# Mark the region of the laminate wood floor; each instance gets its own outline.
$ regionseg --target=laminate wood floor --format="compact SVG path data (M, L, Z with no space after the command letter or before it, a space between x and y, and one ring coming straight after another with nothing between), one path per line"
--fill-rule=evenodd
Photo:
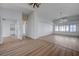
M79 52L74 50L63 47L59 45L57 45L53 43L51 43L47 41L39 39L40 40L34 40L30 38L25 38L22 40L16 39L9 37L10 38L6 38L3 44L0 45L0 55L3 56L78 56L79 54Z

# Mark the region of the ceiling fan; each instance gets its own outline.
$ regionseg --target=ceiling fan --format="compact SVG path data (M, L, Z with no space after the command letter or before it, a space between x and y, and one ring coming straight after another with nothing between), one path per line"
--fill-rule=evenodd
M41 4L42 3L29 3L30 6L31 4L33 8L36 8L37 7L38 9Z

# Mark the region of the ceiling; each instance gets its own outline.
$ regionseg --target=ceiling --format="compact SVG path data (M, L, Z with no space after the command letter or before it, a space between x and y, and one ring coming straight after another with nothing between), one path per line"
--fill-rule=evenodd
M0 8L5 8L9 9L22 11L23 14L28 15L32 12L33 12L33 8L29 7L27 4L23 3L1 3L0 6Z
M62 17L74 15L79 14L79 4L77 3L45 3L41 5L40 8L39 7L36 11L40 19L41 17L43 21L50 22L53 20L57 18L61 18Z
M38 14L37 15L40 19L40 20L48 22L50 22L55 19L58 18L72 15L79 14L79 4L77 3L42 3L39 8L35 8L35 9L30 6L26 3L2 3L1 5L0 3L0 7L5 8L11 9L14 10L18 10L22 11L23 14L28 15L34 11Z

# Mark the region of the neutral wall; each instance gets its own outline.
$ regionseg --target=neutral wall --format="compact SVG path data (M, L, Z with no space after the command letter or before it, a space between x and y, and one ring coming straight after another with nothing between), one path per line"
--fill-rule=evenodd
M1 23L1 16L0 19L0 44L2 44L2 39L1 41L2 37L1 38L2 35L2 31L1 26L2 28Z
M41 21L42 20L44 19L39 18L36 12L33 12L33 13L29 15L26 26L26 36L30 37L34 39L36 39L42 36L48 35L52 33L53 28L52 24Z
M18 22L15 24L17 25L16 28L17 28L16 31L17 33L16 34L19 39L22 35L21 36L22 32L21 28L22 30L22 28L20 24L21 24L22 16L22 12L18 10L16 10L5 8L1 8L0 6L0 18L1 16L2 24L1 22L2 26L2 31L3 29L2 33L2 37L6 37L10 35L9 31L10 33L9 28L9 24L13 22L13 21L10 22L9 20L17 20L14 22ZM6 20L7 21L3 21L2 19L5 18Z
M33 38L34 38L34 14L33 13L28 16L28 20L26 26L26 36Z
M53 26L52 22L48 23L50 22L45 21L45 19L41 18L38 16L38 11L36 14L37 18L36 16L37 24L35 25L37 25L36 29L37 27L37 36L38 38L44 36L48 35L53 33L53 28L52 24Z
M39 37L42 36L48 35L53 33L53 30L52 32L53 28L52 24L41 22L39 22L38 33Z
M74 3L70 4L69 3L63 4L65 3L60 4L58 3L54 4L50 3L52 4L45 4L41 5L41 7L36 10L38 11L36 11L38 15L38 16L40 19L41 20L45 23L47 23L51 24L53 21L54 20L58 18L70 16L74 15L78 15L79 13L79 7L78 9L79 4L72 4ZM61 34L66 34L71 35L78 36L79 34L78 32L74 33L70 33L66 32L67 33L63 32L56 32L54 33ZM60 14L61 13L63 14ZM53 26L53 25L52 24L52 26ZM79 27L79 26L78 25L78 27ZM77 28L77 30L78 30L78 29Z
M40 5L42 6L36 10L35 9L35 14L34 15L30 15L29 18L31 20L28 21L27 28L29 28L29 30L25 29L27 30L27 35L33 37L37 37L38 39L38 37L46 35L51 34L53 29L50 28L53 28L52 23L51 25L53 19L54 20L55 18L59 18L64 16L68 16L78 14L79 7L78 9L77 6L78 8L78 4L42 4L44 5ZM60 12L62 12L62 15L60 15ZM71 10L71 14L70 12ZM29 31L29 35L28 33ZM44 6L45 6L45 7L44 8ZM73 7L72 8L72 6L73 6ZM29 25L28 26L28 24L29 24ZM33 33L34 33L34 34L33 35Z
M18 34L16 30L17 30L17 21L9 19L5 19L7 20L4 20L0 23L2 23L2 37L7 37L11 35L10 28L10 24L15 24L15 33L16 37Z

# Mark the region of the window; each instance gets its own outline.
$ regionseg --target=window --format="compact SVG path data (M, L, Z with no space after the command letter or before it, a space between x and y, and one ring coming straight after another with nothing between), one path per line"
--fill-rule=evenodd
M62 25L62 31L64 31L64 27Z
M73 25L73 32L76 32L76 25Z
M74 25L70 25L70 32L73 32L73 28L72 30L73 26Z
M65 31L66 27L65 29L66 26L64 24L63 29L64 33Z
M61 31L61 26L59 26L59 31Z
M63 26L61 26L61 31L63 31Z
M70 25L70 32L76 32L76 25Z
M55 26L55 31L60 31L58 30L58 26L59 25Z
M69 25L66 25L65 31L68 32L69 32Z
M69 32L69 31L72 32L76 32L76 24L72 25L62 25L60 26L56 25L55 27L55 31Z

